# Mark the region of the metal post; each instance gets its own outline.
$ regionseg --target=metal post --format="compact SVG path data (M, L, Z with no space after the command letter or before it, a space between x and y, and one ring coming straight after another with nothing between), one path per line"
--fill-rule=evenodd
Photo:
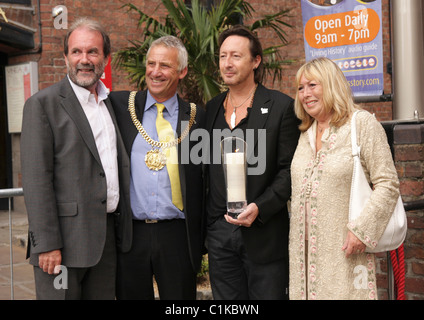
M391 255L389 251L385 254L387 254L387 266L388 266L387 270L388 282L388 300L394 300L396 299L395 295L394 284L394 276L393 269L391 261Z
M422 87L424 80L424 28L423 19L424 5L422 0L391 0L392 24L392 42L393 70L393 120L413 120L424 119L424 91Z
M0 198L8 198L9 210L9 234L10 256L10 266L11 288L11 300L14 300L14 285L13 264L13 247L12 240L13 242L12 233L12 206L11 199L16 196L23 196L23 189L21 188L15 188L11 189L1 189L0 192Z
M10 273L11 285L10 283L11 289L11 300L14 300L14 285L13 266L13 254L12 235L12 222L11 203L11 197L8 198L9 206L9 235L10 255Z

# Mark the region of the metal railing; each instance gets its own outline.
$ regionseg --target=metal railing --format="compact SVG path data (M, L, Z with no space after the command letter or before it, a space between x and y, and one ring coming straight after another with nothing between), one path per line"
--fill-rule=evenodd
M22 196L23 196L23 189L21 188L14 188L10 189L0 189L0 198L8 198L9 204L8 209L9 207L9 234L10 256L10 277L11 285L10 283L11 291L11 300L14 300L14 289L13 262L13 255L12 234L12 214L11 207L12 209L11 201L13 197Z

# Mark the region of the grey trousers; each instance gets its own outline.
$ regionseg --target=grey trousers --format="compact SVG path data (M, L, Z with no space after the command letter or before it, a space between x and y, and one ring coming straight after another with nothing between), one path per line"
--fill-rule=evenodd
M108 214L106 241L102 257L97 265L87 268L61 268L62 272L59 275L55 274L50 275L37 266L34 266L34 273L36 289L36 300L111 300L115 299L116 259L116 250L113 214Z

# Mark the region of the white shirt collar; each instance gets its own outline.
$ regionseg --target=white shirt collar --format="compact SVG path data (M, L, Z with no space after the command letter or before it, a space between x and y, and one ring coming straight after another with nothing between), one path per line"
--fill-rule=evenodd
M69 81L79 101L83 102L83 103L87 104L89 100L91 94L90 91L74 83L69 77L69 75L67 75ZM97 91L98 98L98 102L102 101L107 99L109 92L108 90L101 80L100 79L97 83L96 91Z

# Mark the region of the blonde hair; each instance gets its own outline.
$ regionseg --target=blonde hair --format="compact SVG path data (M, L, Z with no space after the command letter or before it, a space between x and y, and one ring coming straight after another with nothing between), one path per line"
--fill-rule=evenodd
M323 92L323 105L324 111L328 114L332 114L330 121L332 125L339 127L348 121L351 115L355 110L360 108L353 100L352 92L349 84L343 73L340 69L334 62L327 58L318 58L308 62L301 66L296 75L296 88L299 88L302 75L307 79L316 81L322 86ZM311 126L314 120L305 110L299 98L299 91L297 89L295 101L295 112L297 117L301 120L300 131L304 132Z

